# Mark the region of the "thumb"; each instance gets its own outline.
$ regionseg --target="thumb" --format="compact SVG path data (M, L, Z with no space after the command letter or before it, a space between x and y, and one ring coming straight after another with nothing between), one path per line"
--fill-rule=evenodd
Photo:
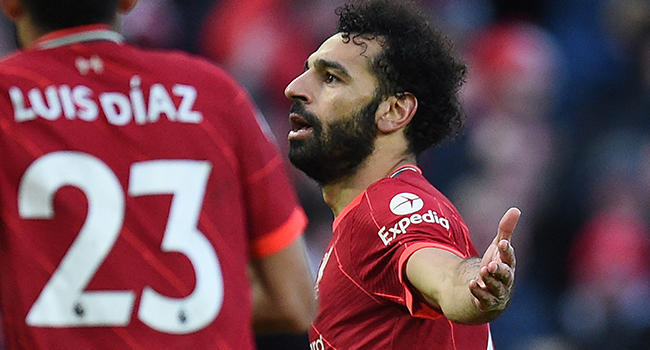
M516 226L522 212L516 207L512 207L507 211L499 222L498 231L496 239L496 244L502 240L510 240L512 234Z

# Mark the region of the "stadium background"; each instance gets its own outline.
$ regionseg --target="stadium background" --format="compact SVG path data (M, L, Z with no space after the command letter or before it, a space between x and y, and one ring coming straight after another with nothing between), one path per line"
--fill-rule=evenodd
M457 140L425 153L419 161L427 177L456 203L467 222L480 252L487 246L502 215L512 204L522 208L523 216L513 240L518 254L516 293L510 309L491 326L497 350L648 350L650 341L650 0L420 0L430 11L432 19L455 42L455 49L468 63L470 76L462 93L468 116L467 131ZM343 0L141 0L133 12L123 18L123 32L130 41L153 48L173 48L199 54L224 66L248 89L269 123L285 155L289 101L283 95L284 87L303 70L305 60L333 30L336 18L333 11ZM332 215L321 199L317 185L288 166L311 221L306 233L314 272L330 235ZM260 350L308 349L305 335L259 337ZM3 19L0 23L0 54L15 51L14 28Z

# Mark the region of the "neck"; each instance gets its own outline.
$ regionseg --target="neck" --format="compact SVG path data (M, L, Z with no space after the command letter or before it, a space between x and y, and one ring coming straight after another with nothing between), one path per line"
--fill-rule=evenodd
M19 45L24 48L28 47L42 36L48 33L47 31L42 29L34 23L29 15L24 16L15 22Z
M26 15L20 19L15 21L18 38L21 47L26 48L31 46L42 38L46 36L51 33L58 32L59 30L48 31L43 29L39 26L34 23L30 16ZM120 24L117 18L110 26L110 28L116 31L120 31ZM109 27L109 25L97 23L97 25L104 25Z
M333 212L336 218L354 199L371 185L376 182L389 176L393 171L401 166L410 164L416 166L416 159L415 155L409 154L404 154L392 157L388 157L379 152L375 152L362 163L354 174L335 182L322 187L322 191L323 199Z

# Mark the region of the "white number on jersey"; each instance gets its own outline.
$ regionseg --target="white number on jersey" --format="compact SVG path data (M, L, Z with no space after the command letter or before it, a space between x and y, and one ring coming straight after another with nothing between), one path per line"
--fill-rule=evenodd
M27 315L27 325L44 327L125 326L129 324L136 295L133 291L85 291L86 287L116 242L123 223L125 208L124 191L112 170L100 160L90 155L78 152L62 151L43 156L30 165L22 179L18 197L18 206L21 217L45 219L53 217L52 201L57 190L64 186L74 186L83 191L88 201L88 214L80 232ZM182 334L198 331L212 322L217 316L222 306L224 290L220 264L214 248L197 227L211 165L204 161L182 160L157 160L134 163L131 167L128 194L132 196L167 194L173 194L169 216L161 246L162 251L183 253L193 265L196 275L196 284L192 293L185 298L173 298L158 294L151 286L144 289L137 315L140 320L152 328L162 332Z

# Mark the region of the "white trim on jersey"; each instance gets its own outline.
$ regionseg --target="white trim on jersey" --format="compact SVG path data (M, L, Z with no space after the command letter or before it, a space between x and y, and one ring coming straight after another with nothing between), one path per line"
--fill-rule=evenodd
M488 332L488 340L487 349L485 350L494 350L493 343L491 335L491 331L489 329Z
M72 43L92 41L103 40L114 41L112 42L120 43L124 41L124 37L120 34L114 31L110 30L102 30L96 31L83 32L61 37L48 41L43 42L38 44L38 48L43 49L49 49L67 45Z
M418 168L414 166L410 166L406 165L399 169L389 176L391 178L397 177L398 176L403 172L406 170L410 170L415 172L420 173L420 171L418 171Z

